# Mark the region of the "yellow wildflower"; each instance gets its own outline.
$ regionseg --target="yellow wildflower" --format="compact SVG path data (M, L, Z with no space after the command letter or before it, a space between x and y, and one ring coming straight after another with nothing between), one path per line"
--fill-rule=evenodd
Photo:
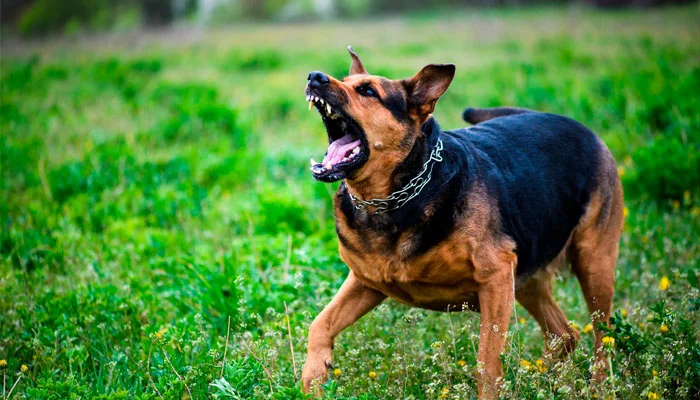
M663 323L660 327L660 332L662 333L666 333L670 330L669 329L668 325L664 324Z
M163 338L165 333L168 330L166 329L168 328L164 327L159 330L159 331L155 333L156 338L161 339Z
M670 280L665 276L663 276L660 281L659 286L659 288L663 291L669 290L668 289L670 285Z
M526 321L525 318L521 317L518 320L519 324L525 324Z
M624 164L629 165L631 165L633 161L630 155L626 155L623 160Z
M615 339L614 338L609 336L606 336L602 338L602 343L604 347L608 349L612 349L613 348L615 343Z
M4 359L0 359L0 370L3 370L7 368L7 361Z
M466 361L462 360L458 360L460 361L457 361L458 366L463 367L467 364Z
M339 377L341 375L342 371L338 368L337 368L333 370L333 374L335 377Z
M628 207L624 207L623 210L623 216L626 218L629 214L629 209Z
M640 329L644 329L645 326L644 323L639 323L638 326Z
M624 166L619 166L617 168L618 174L621 178L622 177L624 176L626 171Z
M377 377L377 373L374 371L370 371L369 374L368 373L370 379L375 379Z
M571 322L570 325L571 328L575 330L580 331L581 329L579 325L575 322Z
M661 396L657 393L649 391L647 396L648 400L657 400L661 399Z
M547 368L544 364L544 362L542 359L538 359L535 363L540 372L544 372L548 369Z
M592 324L588 323L583 329L583 333L587 334L591 332L592 332L593 329Z
M622 308L624 309L621 309L621 315L624 319L625 318L627 317L627 313L626 309Z
M20 370L21 373L26 374L29 370L27 366L28 365L22 364Z
M521 366L527 370L531 370L535 369L534 365L530 362L528 360L524 360L524 359L520 361Z
M674 209L678 209L680 206L680 202L677 200L673 200L672 202L672 206Z
M684 200L687 202L689 202L691 198L691 195L689 191L687 190L685 190L683 196Z
M652 370L652 376L654 377L658 376L658 372L656 370Z
M448 397L449 392L449 388L448 387L444 387L441 389L441 393L439 397L437 398L443 399L447 399Z

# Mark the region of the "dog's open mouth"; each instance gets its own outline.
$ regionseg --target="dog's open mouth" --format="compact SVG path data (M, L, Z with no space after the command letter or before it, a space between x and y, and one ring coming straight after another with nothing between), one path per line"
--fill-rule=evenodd
M329 145L322 161L318 162L311 158L311 169L314 179L326 182L334 182L348 177L366 162L368 157L368 148L363 131L353 119L343 112L341 108L331 96L324 96L307 87L306 94L306 99L309 103L309 109L314 106L321 116L327 131L329 141Z

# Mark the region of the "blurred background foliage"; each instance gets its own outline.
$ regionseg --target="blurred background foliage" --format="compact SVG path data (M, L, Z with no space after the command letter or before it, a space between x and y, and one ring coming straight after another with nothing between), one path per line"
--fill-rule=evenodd
M353 44L370 72L394 78L408 77L429 62L453 62L458 74L434 114L444 129L463 127L462 108L514 105L570 116L587 125L605 141L617 160L626 195L626 223L616 277L616 317L612 332L621 351L611 352L615 375L599 387L618 398L694 398L700 381L700 295L697 272L700 268L700 30L698 6L611 10L576 5L471 8L455 5L419 8L376 18L374 12L393 12L389 2L343 2L354 19L345 20L339 10L331 20L283 22L290 2L240 2L230 14L213 7L210 22L221 16L223 25L202 26L203 5L183 2L156 17L147 17L146 3L82 0L77 14L36 11L35 7L67 7L74 3L37 0L15 14L18 28L29 14L58 23L26 31L49 35L40 39L3 35L0 73L0 359L8 360L7 382L23 377L12 399L122 398L301 398L297 380L304 357L306 328L348 274L338 254L330 201L336 186L312 181L307 159L322 156L328 139L316 112L308 110L302 94L309 70L322 70L340 78L348 74L347 44ZM474 362L478 316L470 313L439 314L388 302L338 338L334 360L341 371L328 386L328 398L442 398L475 398ZM588 382L593 339L585 327L589 320L579 286L565 269L554 293L569 318L585 333L578 350L563 368L544 357L539 328L521 307L505 357L506 398L594 399ZM545 374L521 366L542 357L550 370ZM140 30L126 22L152 19L161 28ZM90 35L103 29L94 19L106 21L112 34ZM250 21L248 14L274 21Z
M121 31L132 30L147 26L160 26L184 20L207 24L219 24L255 20L271 20L284 21L371 17L410 11L415 12L445 8L471 6L488 6L492 7L521 5L570 3L564 0L553 1L531 0L358 0L64 0L60 1L46 0L2 0L0 12L3 24L13 26L7 33L16 32L25 37L44 36L57 31L72 35L88 32ZM643 7L689 3L693 0L579 0L579 2L606 8Z

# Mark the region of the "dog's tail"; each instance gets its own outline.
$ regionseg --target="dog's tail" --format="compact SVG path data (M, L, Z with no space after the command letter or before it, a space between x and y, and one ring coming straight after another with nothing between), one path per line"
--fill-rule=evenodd
M494 118L536 112L531 110L521 108L505 107L496 107L494 108L466 108L463 112L462 117L467 122L474 125Z

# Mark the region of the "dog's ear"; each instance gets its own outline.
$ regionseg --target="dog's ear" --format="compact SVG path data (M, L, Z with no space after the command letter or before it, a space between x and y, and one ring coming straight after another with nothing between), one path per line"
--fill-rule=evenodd
M353 46L348 46L348 50L352 59L352 61L349 72L350 75L361 74L368 74L363 65L358 55L354 51Z
M453 80L456 68L454 64L431 64L426 66L414 76L403 81L408 94L408 101L409 111L411 112L421 120L425 120L434 111L437 100L443 95Z

